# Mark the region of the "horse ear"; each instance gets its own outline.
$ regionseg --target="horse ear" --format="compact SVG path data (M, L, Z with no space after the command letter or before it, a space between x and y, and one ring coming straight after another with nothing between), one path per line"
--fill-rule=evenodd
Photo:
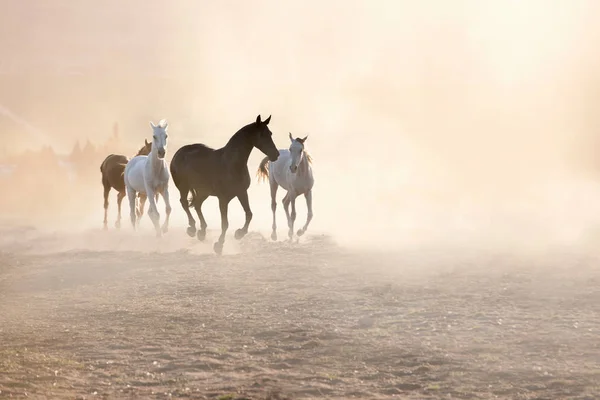
M149 144L147 141L147 139L145 139L145 146L148 146Z
M271 119L271 114L264 122L265 125L268 125Z
M293 137L290 131L289 133L289 137L290 141L294 142L293 141Z
M256 119L256 123L258 124L261 123L261 118L260 114L259 114Z
M153 129L156 128L156 125L151 121L150 120L150 125Z
M305 136L302 140L302 144L303 143L307 140L308 136L309 135Z

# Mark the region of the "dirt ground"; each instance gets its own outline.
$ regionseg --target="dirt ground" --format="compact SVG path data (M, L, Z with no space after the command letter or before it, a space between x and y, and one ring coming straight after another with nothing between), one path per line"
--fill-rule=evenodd
M356 251L338 245L330 237L315 235L297 243L271 242L254 232L237 244L228 237L229 254L218 257L211 253L212 239L204 245L186 237L184 232L172 231L159 242L150 235L98 230L75 234L46 234L32 229L5 227L0 232L0 398L172 398L265 399L329 398L484 399L600 399L600 260L597 255L565 249L534 256L495 251L424 248L392 253Z

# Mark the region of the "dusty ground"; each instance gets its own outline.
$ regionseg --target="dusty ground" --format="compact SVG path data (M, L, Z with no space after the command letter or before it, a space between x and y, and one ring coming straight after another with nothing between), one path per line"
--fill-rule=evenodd
M464 398L481 399L596 399L600 397L600 274L598 256L563 250L540 257L509 255L505 252L429 249L392 254L357 252L342 248L326 237L314 236L296 244L266 242L259 233L250 235L230 253L219 258L209 252L212 243L201 245L174 231L159 244L127 233L92 231L76 235L48 234L6 226L0 234L0 398L166 398L171 397L237 399L318 398L385 398L393 396L412 399ZM234 248L232 237L225 245Z

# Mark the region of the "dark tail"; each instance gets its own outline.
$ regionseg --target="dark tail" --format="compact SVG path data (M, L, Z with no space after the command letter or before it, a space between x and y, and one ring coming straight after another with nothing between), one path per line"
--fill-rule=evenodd
M268 179L269 177L269 171L268 167L269 159L270 158L266 157L260 162L257 172L257 176L260 183L261 179L263 181Z

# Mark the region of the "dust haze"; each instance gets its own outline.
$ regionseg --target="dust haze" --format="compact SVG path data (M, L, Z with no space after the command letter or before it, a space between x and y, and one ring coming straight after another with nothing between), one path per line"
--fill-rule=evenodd
M315 159L315 218L311 228L352 245L389 246L447 240L545 244L578 241L598 223L597 117L593 109L600 84L597 72L600 31L593 23L599 8L595 2L530 1L526 2L429 1L325 2L226 1L215 4L194 1L105 3L65 1L41 6L9 0L2 24L2 134L5 154L51 144L56 152L69 152L76 141L102 143L110 136L113 123L118 122L131 157L149 135L148 120L169 119L171 136L168 160L180 145L198 141L220 148L236 130L260 115L273 115L272 129L277 147L288 147L287 133L310 136L306 147ZM68 213L43 206L45 194L36 191L35 186L6 188L38 197L39 210L30 214L60 215L53 223L74 222L99 226L102 208L100 175L86 187L61 188ZM250 190L254 230L270 229L269 188L254 181ZM185 219L174 187L174 229L184 229ZM210 227L219 226L215 199L205 203ZM231 217L234 222L242 221L242 209L232 201ZM253 174L262 155L256 149L248 162ZM305 218L305 200L298 198L299 219ZM3 213L28 215L27 210L4 209ZM111 198L111 218L116 213L114 192Z
M600 2L589 0L320 1L62 0L43 2L3 0L0 26L0 398L198 398L278 400L296 398L470 398L485 399L598 398L600 301L597 245L600 239L600 118L596 109L600 103ZM269 186L253 177L264 154L254 149L248 162L253 179L248 195L254 216L247 236L237 242L232 235L245 219L237 199L229 203L229 228L222 258L211 250L221 226L216 198L209 198L202 207L208 223L206 243L186 236L187 222L174 184L170 185L172 212L169 232L157 240L146 213L137 233L130 227L128 203L124 200L122 227L116 230L116 192L111 191L108 230L102 231L103 203L100 164L111 151L132 157L151 135L150 121L169 121L168 163L179 146L199 142L217 148L258 116L272 115L270 126L277 147L289 147L288 133L307 138L306 147L314 162L314 220L300 241L270 241L271 218ZM278 214L279 238L286 235L280 188ZM300 196L296 225L305 224L306 204ZM163 200L157 206L164 220Z

